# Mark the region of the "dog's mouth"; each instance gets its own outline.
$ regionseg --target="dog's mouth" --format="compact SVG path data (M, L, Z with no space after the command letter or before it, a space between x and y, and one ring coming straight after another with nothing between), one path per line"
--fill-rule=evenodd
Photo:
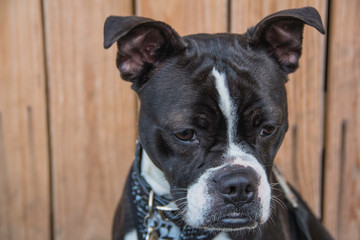
M235 227L243 225L247 225L253 221L250 217L246 216L241 216L241 214L237 213L232 213L220 220L221 223L228 225L232 225Z
M257 226L257 222L252 220L252 219L244 217L241 217L237 218L225 218L220 221L218 225L219 225L222 230L232 230L230 231L238 230L236 231L247 229L251 229L256 227Z
M238 213L232 213L226 215L222 217L217 220L207 224L209 229L216 230L241 231L239 230L251 229L255 228L258 226L258 222L254 217L248 216Z
M250 230L255 228L260 225L260 220L259 216L254 209L241 209L244 211L229 211L229 209L220 208L215 211L209 214L206 219L201 225L196 227L201 228L208 230L215 231L235 231Z

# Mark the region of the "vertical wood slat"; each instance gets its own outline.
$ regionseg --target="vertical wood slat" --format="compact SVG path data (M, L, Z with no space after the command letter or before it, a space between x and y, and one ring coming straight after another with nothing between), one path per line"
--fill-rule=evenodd
M136 0L136 15L147 17L166 22L174 28L181 36L201 32L211 33L220 32L226 32L227 28L227 0L174 0L170 1L166 0L156 0L152 1L144 0Z
M323 91L324 77L325 51L325 37L320 34L317 30L305 25L302 56L300 60L300 66L298 70L289 76L289 81L286 85L288 93L289 125L289 129L282 145L276 157L275 163L280 166L288 180L296 187L316 214L320 217L321 205L321 186L323 135L323 103L324 95ZM304 2L295 0L272 0L268 1L254 0L250 1L246 0L233 0L231 6L231 31L241 33L245 32L247 28L256 24L264 17L279 10L303 7L310 5L317 9L325 23L326 17L326 0L318 1L313 0Z
M360 156L360 35L359 31L360 21L360 1L350 1L332 0L330 8L330 19L328 65L328 87L326 125L325 182L324 207L324 220L325 224L336 239L360 239L360 216L359 212L360 208Z
M132 5L130 0L123 1L111 0L102 1L90 0L77 1L69 0L60 1L44 0L45 27L50 95L50 120L51 124L53 189L54 235L56 240L65 239L110 239L112 220L116 205L119 200L127 173L134 155L136 132L136 99L134 95L129 89L130 85L121 80L115 65L116 47L109 50L103 49L103 25L106 17L110 15L132 15Z
M49 173L47 138L44 61L41 5L41 1L18 1L6 0L0 2L0 126L0 239L50 239Z

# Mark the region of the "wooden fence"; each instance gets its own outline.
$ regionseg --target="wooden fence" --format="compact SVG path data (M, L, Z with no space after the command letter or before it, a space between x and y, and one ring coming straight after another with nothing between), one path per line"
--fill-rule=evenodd
M115 66L115 47L106 51L102 48L103 36L103 22L108 15L142 15L167 22L183 35L200 32L243 32L267 15L278 10L310 5L318 9L328 30L327 36L323 36L310 27L305 27L303 53L299 70L291 76L288 84L289 114L290 128L276 160L286 174L290 182L296 186L314 211L337 239L360 240L360 9L360 0L354 0L172 0L0 0L0 239L58 240L99 239L110 239L112 217L134 154L136 135L137 101L128 84L121 80Z

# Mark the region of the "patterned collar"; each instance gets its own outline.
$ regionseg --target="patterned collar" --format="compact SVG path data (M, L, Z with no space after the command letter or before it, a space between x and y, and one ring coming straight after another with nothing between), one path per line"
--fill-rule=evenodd
M131 195L133 207L132 208L135 213L138 228L137 230L139 239L150 240L156 239L161 240L187 240L210 239L217 234L216 232L199 229L195 229L188 226L181 219L178 209L174 207L171 207L171 196L160 196L154 193L150 186L140 174L141 159L142 149L140 144L137 145L135 160L131 172Z

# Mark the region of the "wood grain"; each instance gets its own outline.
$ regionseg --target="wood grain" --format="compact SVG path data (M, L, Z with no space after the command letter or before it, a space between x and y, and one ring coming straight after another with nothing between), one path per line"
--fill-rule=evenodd
M136 0L136 15L147 17L166 22L170 25L181 35L185 35L203 32L207 33L226 32L227 30L227 0L169 0Z
M325 55L325 37L311 27L306 26L304 31L303 50L299 69L293 74L289 75L289 82L287 83L289 118L289 130L281 147L275 161L281 168L290 182L298 189L317 215L320 216L321 206L321 184L322 162L323 138L324 87ZM247 28L256 24L264 17L274 12L285 9L303 7L309 5L315 7L319 11L323 21L326 20L326 1L300 1L276 0L264 1L256 0L252 1L244 0L233 0L231 6L231 28L232 32L244 33Z
M331 2L330 15L329 50L328 75L328 87L326 125L325 189L324 202L324 222L336 239L360 239L360 158L360 35L359 31L360 19L359 13L360 9L360 1L345 1L335 0Z
M136 135L136 98L130 89L130 85L121 80L118 71L115 66L116 48L107 51L103 49L103 23L108 15L128 15L132 14L131 1L108 0L104 1L91 0L75 1L70 0L60 1L44 0L46 43L48 58L48 69L50 92L50 113L52 148L53 205L54 217L54 239L74 240L81 239L110 239L112 220L116 205L119 200L127 173L134 156Z
M0 2L0 112L0 239L26 239L33 240L50 238L49 170L48 159L45 90L44 58L42 34L41 1L19 1L5 0Z

